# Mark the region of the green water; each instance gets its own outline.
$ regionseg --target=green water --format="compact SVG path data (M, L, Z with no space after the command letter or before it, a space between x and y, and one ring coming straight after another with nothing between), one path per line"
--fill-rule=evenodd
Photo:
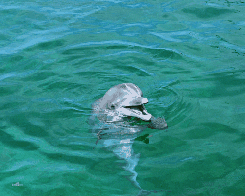
M0 6L0 151L0 196L31 195L53 196L78 195L163 195L184 196L188 195L209 196L245 196L245 62L245 42L244 1L238 1L163 1L72 1L20 1L1 1ZM139 86L149 101L145 108L156 117L164 116L168 125L168 130L147 129L139 133L131 145L126 147L131 150L131 157L136 159L131 170L127 168L130 158L121 158L116 153L117 145L107 145L106 140L99 140L96 146L97 137L92 134L88 120L91 110L91 104L97 99L103 96L110 87L125 82L131 82Z

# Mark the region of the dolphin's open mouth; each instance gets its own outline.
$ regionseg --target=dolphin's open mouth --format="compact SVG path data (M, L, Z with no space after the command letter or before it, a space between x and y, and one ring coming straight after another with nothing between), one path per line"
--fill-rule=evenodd
M132 106L124 106L124 108L127 108L134 112L134 113L144 115L148 114L143 104L142 105Z
M147 110L145 108L144 104L140 104L142 105L128 106L124 106L124 108L128 110L129 112L130 110L131 115L129 116L134 116L146 121L150 120L151 116L151 114L147 112Z

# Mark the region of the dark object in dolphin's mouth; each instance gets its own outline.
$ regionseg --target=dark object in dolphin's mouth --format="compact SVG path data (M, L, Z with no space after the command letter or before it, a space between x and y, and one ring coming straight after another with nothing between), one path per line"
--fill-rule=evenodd
M161 117L156 118L152 116L151 120L150 118L151 123L149 125L148 123L148 128L163 130L168 128L168 126L164 118L159 118Z

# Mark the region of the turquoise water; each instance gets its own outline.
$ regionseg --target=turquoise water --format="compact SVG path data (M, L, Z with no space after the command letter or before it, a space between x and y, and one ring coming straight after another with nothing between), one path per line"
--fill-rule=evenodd
M169 195L184 196L188 195L237 196L245 194L245 65L245 30L244 13L245 2L221 0L205 1L133 1L129 0L65 1L1 1L0 6L0 152L1 159L0 166L0 195L6 196L33 195L53 196L78 195ZM168 130L147 129L139 133L132 142L124 146L117 143L107 145L106 140L99 140L93 135L88 121L91 111L91 104L97 99L103 96L110 87L125 82L136 83L148 99L147 110L156 117L164 116L168 125ZM121 147L125 149L126 156L119 155L117 150Z

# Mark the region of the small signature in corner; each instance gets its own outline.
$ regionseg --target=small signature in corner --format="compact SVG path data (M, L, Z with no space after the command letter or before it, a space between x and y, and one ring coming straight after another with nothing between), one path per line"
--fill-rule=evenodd
M21 184L18 182L14 184L11 185L14 186L23 186L23 184Z

